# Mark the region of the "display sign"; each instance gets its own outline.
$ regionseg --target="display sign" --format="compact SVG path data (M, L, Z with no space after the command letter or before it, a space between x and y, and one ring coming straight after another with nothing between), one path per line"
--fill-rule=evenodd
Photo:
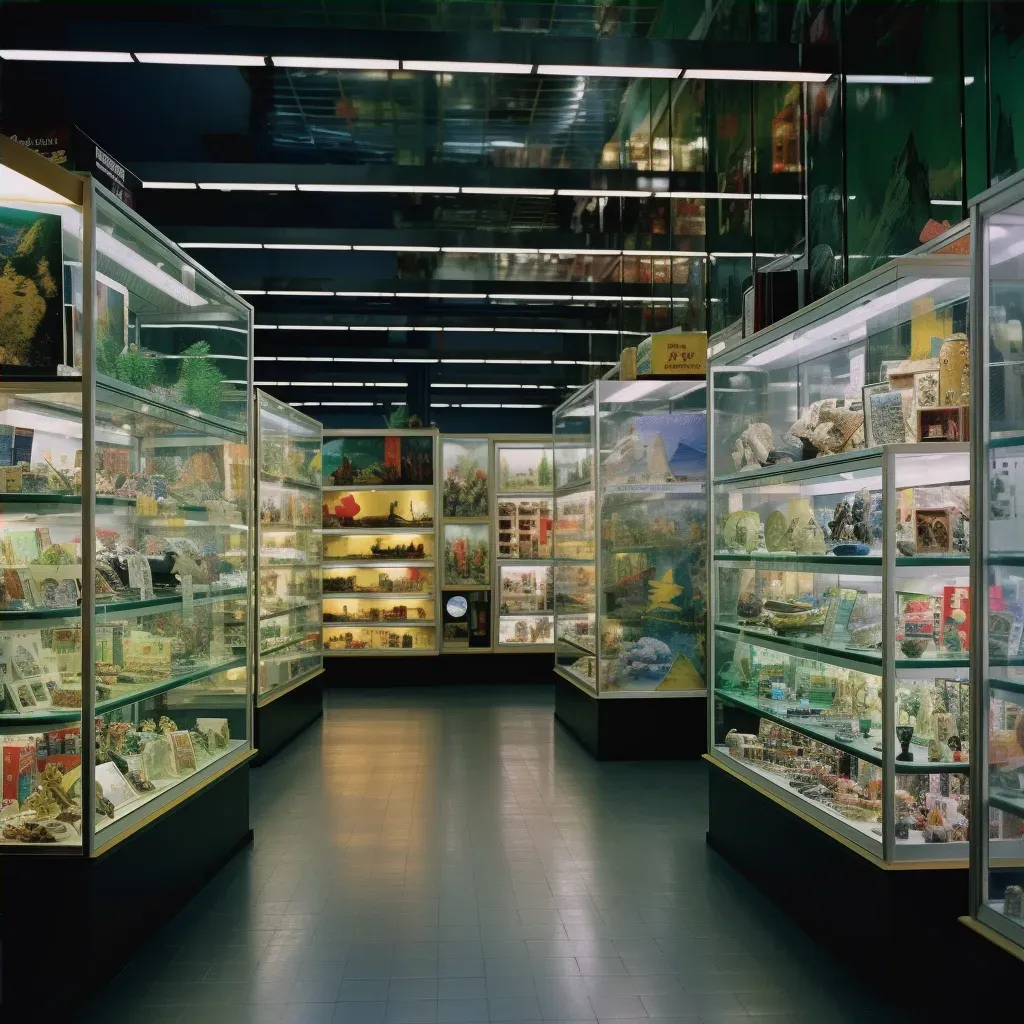
M637 378L654 377L704 377L706 373L708 340L706 332L693 332L674 329L652 335L641 342L637 349L636 374Z

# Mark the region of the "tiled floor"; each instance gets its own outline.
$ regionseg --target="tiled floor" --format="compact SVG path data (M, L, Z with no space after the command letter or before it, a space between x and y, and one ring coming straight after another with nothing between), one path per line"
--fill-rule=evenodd
M467 1024L471 1022L601 1021L659 1018L658 1024L756 1019L806 1022L909 1021L908 1014L885 1009L705 846L706 788L702 763L598 764L554 724L549 687L328 692L324 720L252 776L252 820L257 840L144 949L83 1020L151 1024L271 1024Z

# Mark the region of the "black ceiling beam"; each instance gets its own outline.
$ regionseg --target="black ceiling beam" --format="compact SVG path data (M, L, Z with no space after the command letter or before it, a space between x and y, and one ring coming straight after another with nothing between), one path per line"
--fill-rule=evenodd
M115 5L62 5L59 18L49 4L9 4L0 9L0 36L8 48L106 50L138 52L180 52L430 60L544 64L834 72L840 70L838 46L659 39L566 37L512 33L474 33L349 30L329 27L307 28L209 24L182 11L184 4L160 19L161 9L149 11L149 18L139 17L140 3L118 13Z

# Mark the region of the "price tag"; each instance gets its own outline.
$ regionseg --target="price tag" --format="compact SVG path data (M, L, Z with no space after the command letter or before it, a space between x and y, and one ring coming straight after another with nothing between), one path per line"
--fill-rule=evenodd
M132 552L127 557L128 567L129 587L134 590L142 588L140 579L141 575L140 561L141 557L138 553Z
M188 574L181 577L182 609L182 620L185 625L191 625L194 617L194 596L193 579L192 575Z

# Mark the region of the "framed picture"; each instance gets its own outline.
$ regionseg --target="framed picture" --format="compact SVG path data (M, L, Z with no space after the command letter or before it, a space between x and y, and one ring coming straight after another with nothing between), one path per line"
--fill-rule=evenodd
M938 406L930 408L918 408L917 413L917 427L919 440L923 442L955 442L969 440L967 406Z
M949 508L932 508L930 509L915 509L913 515L914 532L916 540L916 550L918 554L946 554L952 551L951 517Z
M887 382L864 386L862 390L863 397L865 428L865 445L870 448L886 444L903 443L906 439L906 422L904 412L904 398L902 392L891 390Z
M187 730L180 730L170 733L169 738L171 745L176 773L180 776L190 774L197 769L196 757L190 734Z
M95 766L95 780L102 788L103 796L113 804L116 810L138 798L138 793L124 777L113 762L106 762Z

